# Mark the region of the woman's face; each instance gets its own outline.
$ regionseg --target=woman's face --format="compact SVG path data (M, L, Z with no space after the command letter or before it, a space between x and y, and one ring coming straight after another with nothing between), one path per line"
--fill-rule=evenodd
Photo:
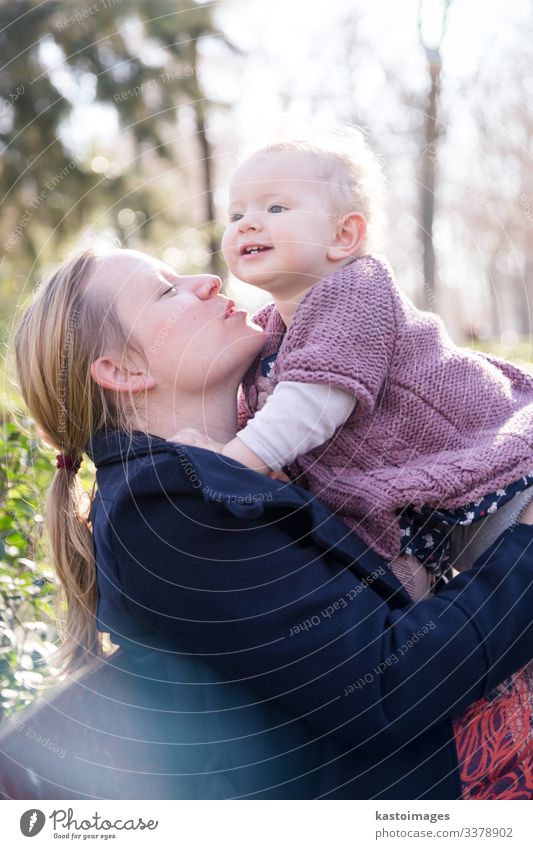
M224 381L232 385L239 381L263 345L263 331L249 321L247 311L234 309L232 301L219 293L222 281L213 275L180 276L168 265L141 252L120 249L113 251L97 260L97 267L90 283L108 297L111 289L114 308L127 334L132 334L143 349L151 376L160 390L199 392Z

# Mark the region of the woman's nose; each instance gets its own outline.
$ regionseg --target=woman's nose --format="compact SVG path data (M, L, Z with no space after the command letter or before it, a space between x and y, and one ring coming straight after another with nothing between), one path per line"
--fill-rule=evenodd
M222 284L221 280L219 277L212 275L199 275L193 278L193 290L197 297L203 300L206 300L217 295L220 291Z

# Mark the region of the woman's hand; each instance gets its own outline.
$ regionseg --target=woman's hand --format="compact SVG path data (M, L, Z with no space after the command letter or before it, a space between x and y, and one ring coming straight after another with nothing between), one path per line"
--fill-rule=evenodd
M533 523L533 501L530 501L518 521L525 524L532 525Z

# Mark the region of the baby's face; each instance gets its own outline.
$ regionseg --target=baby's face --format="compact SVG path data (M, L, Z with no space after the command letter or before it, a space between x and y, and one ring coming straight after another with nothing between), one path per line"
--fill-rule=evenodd
M331 263L328 259L328 250L335 235L337 217L328 198L328 186L324 179L324 171L315 157L304 153L261 153L244 162L236 172L230 186L228 217L229 221L222 242L222 250L230 271L240 280L268 291L276 297L289 298L300 293L331 272Z

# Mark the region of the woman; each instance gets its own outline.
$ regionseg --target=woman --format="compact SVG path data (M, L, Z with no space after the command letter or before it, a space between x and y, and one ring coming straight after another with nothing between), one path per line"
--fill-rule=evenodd
M473 783L469 771L476 747L459 763L469 731L493 704L484 699L528 663L532 654L533 559L527 550L533 540L533 509L528 507L519 524L503 533L471 571L458 576L436 595L414 605L386 563L304 490L259 475L215 452L171 441L177 430L192 429L220 443L236 434L236 392L245 371L261 349L261 332L220 293L220 280L209 276L179 277L168 266L138 252L116 250L99 256L88 250L67 263L39 290L22 320L15 343L21 392L38 427L60 452L46 517L56 567L66 596L67 616L62 655L70 670L101 649L104 634L131 652L148 684L157 690L158 707L180 780L177 797L386 798L460 798L494 791L500 776L492 763ZM98 489L89 516L81 510L75 477L85 449L96 464ZM496 766L516 769L515 798L532 795L530 741L521 738L511 761ZM529 707L524 703L522 725L529 723ZM481 747L493 745L487 731Z

